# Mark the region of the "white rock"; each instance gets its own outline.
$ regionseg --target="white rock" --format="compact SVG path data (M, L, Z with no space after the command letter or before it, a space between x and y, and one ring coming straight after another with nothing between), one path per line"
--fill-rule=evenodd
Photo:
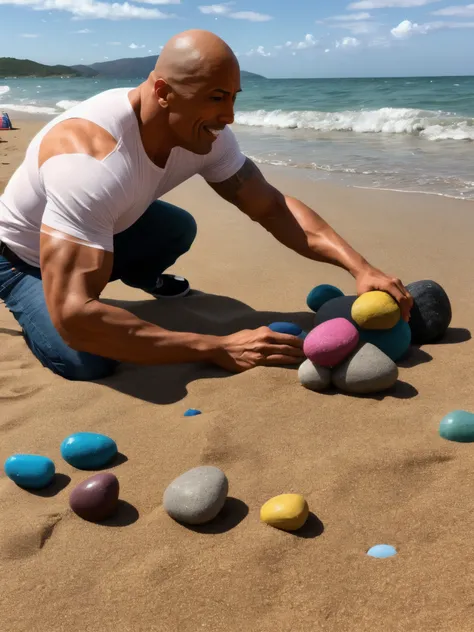
M330 369L313 364L308 358L300 366L298 372L299 381L307 389L315 391L322 391L329 387L331 380L331 373Z
M331 378L334 385L341 390L350 393L361 394L376 393L387 389L393 386L397 380L398 376L398 367L388 356L375 346L370 343L362 343L348 359L335 369L333 370Z

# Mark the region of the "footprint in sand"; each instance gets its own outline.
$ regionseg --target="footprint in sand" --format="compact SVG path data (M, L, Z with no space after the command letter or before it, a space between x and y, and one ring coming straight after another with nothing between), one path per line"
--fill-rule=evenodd
M9 559L21 559L33 556L46 546L58 525L65 514L59 513L50 513L39 517L36 525L27 525L24 531L6 539L1 547L2 551L2 557Z

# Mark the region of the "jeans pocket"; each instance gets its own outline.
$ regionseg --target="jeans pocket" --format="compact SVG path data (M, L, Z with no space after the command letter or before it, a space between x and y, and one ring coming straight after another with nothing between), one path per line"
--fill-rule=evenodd
M5 299L8 293L11 289L20 279L23 275L22 272L14 268L12 264L2 257L0 257L0 299Z

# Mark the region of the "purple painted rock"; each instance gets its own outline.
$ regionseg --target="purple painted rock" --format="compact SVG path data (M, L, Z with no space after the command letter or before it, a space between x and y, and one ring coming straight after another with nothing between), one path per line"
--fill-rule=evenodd
M306 356L309 359L315 364L326 367L334 367L344 360L357 346L359 339L359 334L355 326L345 318L334 318L319 325L312 330L305 339L303 349Z
M119 495L119 482L115 475L108 473L99 473L87 479L75 487L70 496L70 507L77 515L86 520L94 522L103 520L111 516L117 507Z

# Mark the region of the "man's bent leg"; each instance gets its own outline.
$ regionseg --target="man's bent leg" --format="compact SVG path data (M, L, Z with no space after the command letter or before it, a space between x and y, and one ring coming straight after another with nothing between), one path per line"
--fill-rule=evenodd
M19 270L15 270L4 258L0 256L0 271L4 270L1 276L5 283L0 285L0 297L22 328L25 340L30 349L43 365L66 379L88 381L103 378L112 374L118 365L117 361L84 352L79 352L70 348L59 335L50 318L45 301L40 271L26 264L17 266ZM12 268L8 275L8 266Z
M157 280L164 271L174 264L177 259L189 250L196 236L197 228L196 223L192 215L185 210L163 201L154 201L145 212L131 227L114 237L114 263L111 281L121 279L125 284L151 292L155 289Z

